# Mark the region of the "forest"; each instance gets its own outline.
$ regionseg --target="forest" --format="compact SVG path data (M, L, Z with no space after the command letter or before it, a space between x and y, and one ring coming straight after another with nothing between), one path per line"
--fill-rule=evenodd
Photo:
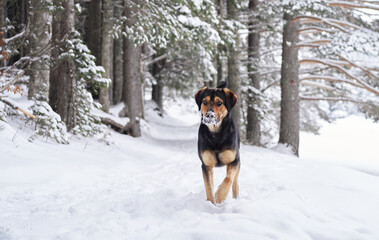
M298 155L300 130L318 133L320 120L332 121L339 116L339 109L351 113L361 113L375 121L379 121L379 2L375 0L336 1L332 0L267 0L87 0L83 1L65 0L0 0L1 53L0 58L0 121L7 121L11 115L26 121L36 121L35 131L29 140L40 137L51 139L59 143L69 143L68 133L86 137L98 134L102 123L133 137L140 137L146 101L154 102L157 114L161 116L165 113L164 99L192 99L197 90L205 86L215 87L223 82L240 97L238 103L234 108L232 114L240 130L242 141L247 144L268 147L280 143L290 146L294 154ZM128 124L124 125L94 114L96 108L108 113L111 106L125 104L118 116L129 118ZM9 97L10 92L28 99L29 103L28 109L23 109Z

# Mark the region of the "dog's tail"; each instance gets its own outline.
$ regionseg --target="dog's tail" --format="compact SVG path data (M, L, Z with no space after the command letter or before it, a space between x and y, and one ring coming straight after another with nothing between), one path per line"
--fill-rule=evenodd
M221 82L219 86L216 87L219 88L224 88L228 85L227 84L226 82Z

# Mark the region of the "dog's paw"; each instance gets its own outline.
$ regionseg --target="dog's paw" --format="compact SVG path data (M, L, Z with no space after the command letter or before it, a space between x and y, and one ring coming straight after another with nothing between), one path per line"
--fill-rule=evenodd
M218 204L219 204L223 203L226 197L224 196L225 195L220 192L222 191L217 191L215 195L215 203Z

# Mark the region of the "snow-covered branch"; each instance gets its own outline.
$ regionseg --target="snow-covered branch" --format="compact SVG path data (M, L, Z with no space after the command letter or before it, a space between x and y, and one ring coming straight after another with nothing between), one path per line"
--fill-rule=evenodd
M327 61L329 60L313 59L304 59L299 61L299 64L320 64L327 65L336 69L358 82L358 84L362 86L362 87L378 96L379 96L379 91L374 88L363 81L357 78L351 74L346 70L337 64Z
M354 86L361 88L365 88L363 86L350 80L346 79L339 78L331 76L315 75L309 75L311 76L307 76L300 79L300 82L307 80L319 80L317 79L323 80L335 82L342 82L347 83Z
M296 48L305 47L317 47L321 46L321 44L329 43L333 40L329 39L321 39L317 40L304 42L299 42L296 46Z
M312 16L301 15L296 17L291 21L298 21L298 20L302 23L323 23L336 28L344 32L347 32L349 26L350 27L356 29L361 29L361 27L356 25L349 22L333 19L329 18L325 18L313 16Z
M360 66L359 65L344 57L340 55L337 55L338 57L352 65L352 66L356 67L360 69L368 75L374 78L379 79L379 77L377 76L368 69Z
M344 101L351 102L359 104L363 104L364 102L347 97L316 97L300 96L300 100L315 101Z
M297 31L298 34L316 33L326 32L331 33L335 33L335 31L330 29L318 27L306 27L308 28L303 28Z
M333 2L329 2L329 6L336 7L342 7L351 9L358 8L370 9L374 10L378 10L379 12L379 6L374 4L366 3L356 3L349 1L331 1Z

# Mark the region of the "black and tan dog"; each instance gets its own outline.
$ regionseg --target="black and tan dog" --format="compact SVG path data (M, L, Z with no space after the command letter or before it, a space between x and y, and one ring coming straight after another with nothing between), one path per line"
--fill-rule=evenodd
M205 87L199 90L195 96L196 102L201 112L201 123L198 134L198 152L202 165L202 169L207 199L213 203L222 203L226 198L232 185L233 198L238 198L239 192L238 177L240 169L240 161L239 150L240 140L238 130L230 113L237 100L236 94L227 88L226 89L224 84L216 88L212 89ZM225 178L213 196L213 168L223 166L227 166L227 174Z

